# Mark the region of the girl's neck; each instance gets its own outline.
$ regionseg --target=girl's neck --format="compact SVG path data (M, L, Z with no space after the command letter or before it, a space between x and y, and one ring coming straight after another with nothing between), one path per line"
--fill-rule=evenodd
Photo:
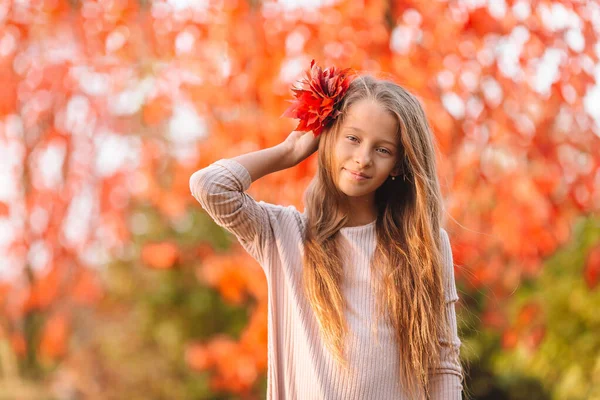
M359 226L366 225L374 221L377 217L377 211L374 202L374 198L372 196L364 198L356 198L350 199L349 206L348 219L345 225L347 227Z

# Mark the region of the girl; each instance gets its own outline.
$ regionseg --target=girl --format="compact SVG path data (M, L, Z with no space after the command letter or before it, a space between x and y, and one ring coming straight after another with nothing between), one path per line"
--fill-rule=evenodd
M442 202L436 170L433 136L421 106L416 98L397 84L365 75L349 75L346 70L337 73L334 68L323 71L313 64L302 89L295 89L297 100L284 115L301 118L299 128L312 129L305 133L295 130L280 145L228 159L222 159L194 173L190 180L190 191L215 222L235 235L243 247L261 264L268 281L268 399L461 399L463 374L459 358L460 341L458 337L454 304L458 299L454 278L452 255L448 235L441 226ZM270 173L294 166L318 150L318 171L304 195L305 212L301 213L294 207L257 202L245 192L252 182Z

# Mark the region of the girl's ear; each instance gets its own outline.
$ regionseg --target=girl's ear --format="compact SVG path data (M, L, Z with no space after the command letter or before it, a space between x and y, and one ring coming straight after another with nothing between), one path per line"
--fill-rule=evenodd
M395 176L399 176L402 172L403 169L402 166L401 162L398 161L390 174L390 175Z

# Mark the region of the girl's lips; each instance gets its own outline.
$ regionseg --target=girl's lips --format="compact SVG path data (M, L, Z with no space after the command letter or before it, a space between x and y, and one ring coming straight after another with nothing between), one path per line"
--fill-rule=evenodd
M348 172L351 177L357 180L362 181L360 180L365 180L370 179L370 178L357 174L349 170L345 169L344 170Z

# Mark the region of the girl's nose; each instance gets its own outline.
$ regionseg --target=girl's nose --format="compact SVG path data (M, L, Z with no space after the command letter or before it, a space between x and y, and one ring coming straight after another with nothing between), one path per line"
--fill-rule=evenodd
M369 166L371 162L371 156L370 151L369 149L365 147L365 148L358 148L355 154L355 162L363 167L363 168Z

